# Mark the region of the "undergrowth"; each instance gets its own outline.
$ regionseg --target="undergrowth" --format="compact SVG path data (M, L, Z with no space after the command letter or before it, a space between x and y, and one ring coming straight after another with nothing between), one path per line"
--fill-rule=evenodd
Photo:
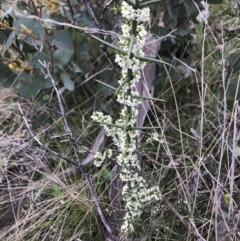
M160 201L150 203L143 213L134 233L130 238L121 234L118 240L195 240L197 236L204 240L239 240L239 179L238 140L239 142L238 70L225 67L231 65L238 54L238 11L227 0L223 4L210 6L211 14L206 24L200 23L195 25L192 39L186 54L194 55L191 63L184 62L190 72L186 77L175 80L168 69L158 65L159 76L164 72L167 77L156 83L154 97L164 101L151 101L150 110L143 127L154 127L158 134L160 140L148 142L151 132L143 128L141 132L141 145L140 149L142 165L148 179L156 183L170 204ZM27 129L19 111L18 102L23 110L37 137L50 148L73 160L72 147L66 136L55 95L45 90L50 97L46 106L42 101L42 94L37 95L34 101L29 101L16 95L9 89L1 89L0 96L1 131L0 136L0 181L0 240L27 240L65 240L105 240L105 231L93 202L86 182L76 169L59 158L53 156L43 148L38 146ZM85 147L90 148L94 142L98 127L89 120L93 110L101 109L117 118L118 107L112 94L106 96L94 86L93 90L84 86L77 100L76 95L62 93L66 102L64 106L69 124L79 145L79 151L82 159L88 154ZM90 166L86 168L97 194L101 206L105 215L109 216L112 197L111 186L119 170L112 169L115 163L109 160L100 167ZM109 221L118 231L123 217L121 213L117 212L115 219ZM113 148L111 140L106 139L105 148ZM181 57L174 56L172 64L180 63ZM231 71L229 79L225 79L227 71ZM182 219L187 220L187 224Z

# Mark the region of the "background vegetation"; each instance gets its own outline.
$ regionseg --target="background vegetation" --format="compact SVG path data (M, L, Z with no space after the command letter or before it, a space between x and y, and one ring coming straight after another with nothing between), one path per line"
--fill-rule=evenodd
M1 92L0 97L1 130L0 135L0 230L0 240L106 240L106 233L93 202L87 183L75 167L52 155L36 143L27 129L19 110L19 103L33 132L45 145L74 161L72 146L66 138L57 98L50 79L46 71L38 60L50 62L50 69L64 99L64 106L69 124L79 145L79 151L83 159L88 155L85 147L90 148L98 133L99 127L93 124L90 117L94 110L100 110L116 119L121 107L117 104L113 87L117 86L118 69L111 64L115 53L109 46L107 52L100 47L101 43L91 36L96 36L114 45L120 32L122 21L119 9L120 1L114 1L108 6L101 1L89 1L97 22L88 13L85 1L70 0L64 1L30 1L1 1L1 15L0 42L1 46L0 75ZM148 144L149 131L142 131L141 157L146 175L161 188L162 193L169 203L149 203L134 234L128 237L121 235L119 231L121 216L109 221L121 240L194 240L197 236L204 240L239 240L239 159L238 135L239 61L239 2L234 0L230 1L208 1L209 5L202 4L200 0L181 0L177 1L161 1L151 5L151 21L147 27L153 35L161 40L157 57L171 65L157 64L154 97L165 101L154 101L143 126L147 127L156 126L161 141ZM112 200L111 189L114 178L113 162L109 161L99 168L92 165L85 167L85 171L90 175L101 206L106 216L111 216L108 211ZM111 140L106 140L105 147L112 148Z

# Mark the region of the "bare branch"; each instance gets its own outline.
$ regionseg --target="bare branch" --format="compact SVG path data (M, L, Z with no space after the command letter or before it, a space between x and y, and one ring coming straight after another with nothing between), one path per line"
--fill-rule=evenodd
M107 221L103 213L101 208L96 194L93 187L91 180L85 171L80 160L79 154L77 148L77 144L73 136L73 134L69 126L63 106L61 97L58 90L56 86L56 84L50 72L50 63L46 63L45 61L39 61L43 66L46 69L48 76L51 80L58 99L59 107L60 105L61 114L63 118L64 122L64 127L69 140L71 142L74 152L76 158L76 162L74 164L82 174L87 183L88 186L90 191L95 205L102 222L106 229L110 237L115 241L116 239L113 234L112 230ZM59 156L61 155L56 153L52 151L50 152L55 155ZM41 142L37 141L42 147ZM30 132L32 136L34 136L32 132ZM26 119L24 119L24 120L26 124ZM27 124L28 129L30 129L28 125ZM34 137L35 141L37 138L35 139Z

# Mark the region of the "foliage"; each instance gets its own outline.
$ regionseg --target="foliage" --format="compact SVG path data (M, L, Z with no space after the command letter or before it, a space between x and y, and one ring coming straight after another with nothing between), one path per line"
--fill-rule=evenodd
M19 93L26 98L35 98L41 90L52 87L50 80L44 72L42 66L38 61L50 61L51 65L51 71L60 87L62 92L65 90L73 91L76 87L84 81L85 76L94 73L95 66L91 66L101 53L95 42L88 36L86 28L91 28L96 27L90 17L84 5L74 0L68 1L66 5L48 0L45 5L40 2L35 6L31 0L27 3L20 1L17 2L17 10L10 5L4 5L1 26L1 43L5 42L3 53L4 64L9 66L14 72L20 75L15 83L18 87ZM161 22L164 23L164 27L158 26L158 20L150 31L160 37L169 36L165 38L161 45L161 57L171 63L172 59L172 53L182 51L186 41L190 36L191 27L189 27L189 20L196 22L196 18L201 8L200 0L194 2L190 0L186 0L179 3L175 1L168 1ZM102 22L103 29L107 29L118 34L121 23L121 16L117 13L109 11ZM179 79L186 74L186 69L181 63L176 63L176 67L169 73ZM93 9L96 16L101 16L101 11L97 4ZM94 65L103 66L108 62L102 58ZM9 81L3 76L0 81L4 86L9 85ZM190 60L185 58L181 59L185 64L186 60L192 66L195 62L191 58ZM109 83L109 79L114 79L113 74L109 74L103 81ZM30 19L21 13L27 13L37 17ZM63 28L67 23L72 24L74 28ZM109 42L114 42L116 37L112 35L112 39L108 37ZM110 95L109 90L105 88L103 94ZM10 51L10 47L14 49L14 54ZM171 35L171 30L178 29ZM162 75L158 82L167 75ZM40 21L38 17L41 17L44 21ZM99 89L98 85L95 90ZM58 21L57 25L54 21ZM77 26L84 26L85 28Z
M9 67L15 73L20 75L15 83L20 94L24 97L30 99L34 98L39 94L41 90L52 88L52 84L46 73L44 72L40 61L50 61L51 65L51 71L54 76L55 81L58 82L62 92L66 90L74 91L83 80L85 76L89 75L94 72L89 63L93 62L100 55L100 51L97 46L88 36L85 29L79 26L92 27L92 23L88 14L77 1L69 1L67 6L60 3L49 1L45 4L39 2L37 6L31 1L24 5L22 0L17 3L17 10L10 5L5 5L3 8L4 12L2 16L1 27L1 44L5 42L3 52L3 63L5 68ZM71 29L60 26L64 19L76 28ZM4 86L9 86L9 81L3 76L1 76L1 84ZM29 13L37 18L30 18L22 15L22 13ZM98 65L105 65L106 60L100 59ZM47 22L39 21L39 16ZM95 51L89 51L88 48L95 48ZM54 21L60 21L56 25ZM109 78L113 78L112 74Z
M240 199L237 194L230 195L230 176L229 153L238 137L232 129L221 123L229 121L218 111L222 103L223 74L224 60L229 65L225 96L230 111L234 111L235 102L239 97L238 78L236 77L239 71L237 31L229 29L239 14L225 0L208 0L213 16L209 18L209 24L199 23L199 11L205 9L199 0L168 1L142 1L142 4L151 3L152 20L147 29L156 37L161 39L161 45L158 52L159 60L168 64L158 63L156 77L154 81L156 99L165 99L164 103L154 102L153 109L145 123L148 127L153 126L158 127L160 140L148 142L151 132L142 130L142 145L139 150L146 175L151 181L159 183L160 189L180 215L190 221L187 226L164 204L157 205L150 203L149 207L143 210L142 217L132 237L133 240L187 240L192 234L191 221L205 240L214 240L212 221L225 220L229 223L236 223L235 211L231 212L231 219L227 219L228 206ZM46 118L34 117L37 126L54 124L49 128L53 133L65 131L55 123L59 108L55 106L56 96L52 92L53 87L51 76L58 85L59 93L63 96L67 107L73 112L68 115L75 133L82 121L80 133L88 132L82 142L84 146L93 142L92 128L86 128L92 109L102 109L115 120L120 112L115 97L115 93L119 69L111 61L116 53L122 53L119 49L115 51L108 46L116 46L116 41L121 31L122 19L119 9L119 2L115 1L102 12L103 1L90 1L91 8L97 20L92 19L83 1L69 0L64 2L58 1L30 1L16 1L16 6L1 3L3 11L1 18L0 41L2 45L2 59L0 63L0 84L5 87L14 86L15 90L24 98L34 100L41 106L52 103L51 110L44 116L52 120L46 123ZM47 235L50 226L57 223L58 229L63 229L62 238L66 240L73 238L71 231L77 232L80 223L85 222L80 236L89 240L104 240L100 222L92 210L92 206L84 206L89 200L89 193L81 186L76 188L88 201L78 200L81 204L74 202L74 191L68 196L67 185L70 190L79 179L75 179L68 183L67 176L65 185L58 179L58 185L49 187L47 192L38 200L42 205L49 202L48 208L56 211L39 222L33 213L28 224L22 228L26 230L26 240L34 240L34 232ZM107 189L113 179L114 173L109 164L99 168L92 167L87 170L97 176L98 182L93 182L102 201L101 206L108 207L109 203ZM219 187L222 177L225 181L222 191L226 200L221 201L221 210L214 212L215 184ZM55 160L52 164L47 165L38 173L48 172L60 168L59 160ZM69 146L55 142L52 146L57 151L71 153ZM30 222L38 224L37 228L28 232L26 227ZM93 36L97 35L101 42L105 41L110 45L101 45ZM42 64L49 62L50 76ZM220 25L219 16L227 22ZM36 181L42 180L42 175L36 175ZM64 202L58 208L54 209L63 198ZM58 216L66 216L66 220L60 221ZM226 137L221 133L231 133ZM229 126L233 125L233 119L231 119ZM213 215L219 216L214 220ZM55 239L59 238L55 232Z

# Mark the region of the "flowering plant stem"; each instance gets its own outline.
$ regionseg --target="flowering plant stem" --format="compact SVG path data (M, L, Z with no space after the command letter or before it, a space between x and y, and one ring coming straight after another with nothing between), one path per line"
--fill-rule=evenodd
M134 41L135 41L136 31L137 22L136 21L132 21L132 26L131 31L132 33L130 37L130 41L128 50L128 54L127 55L129 59L132 58L133 53L132 53Z
M151 187L146 179L146 176L142 176L140 161L137 154L136 139L139 133L136 128L136 120L138 115L137 106L142 103L143 99L138 97L139 95L136 89L136 84L140 79L141 75L140 72L144 67L146 63L141 61L145 59L143 49L145 42L146 32L144 22L148 21L150 17L150 12L149 8L139 8L139 1L136 0L134 5L128 1L122 1L121 11L122 15L125 20L122 26L122 35L120 35L117 45L114 49L118 51L116 55L115 62L121 67L121 78L118 80L119 86L116 91L117 101L123 106L119 118L113 125L111 116L106 116L100 112L93 113L92 118L95 121L102 124L105 129L107 135L112 137L114 142L118 149L117 163L121 168L120 177L124 184L122 192L122 196L125 203L125 217L124 215L121 231L128 234L134 232L136 223L140 218L142 211L149 201L154 200L159 200L161 197L160 191L158 187ZM96 153L95 166L100 166L105 159L107 154Z

